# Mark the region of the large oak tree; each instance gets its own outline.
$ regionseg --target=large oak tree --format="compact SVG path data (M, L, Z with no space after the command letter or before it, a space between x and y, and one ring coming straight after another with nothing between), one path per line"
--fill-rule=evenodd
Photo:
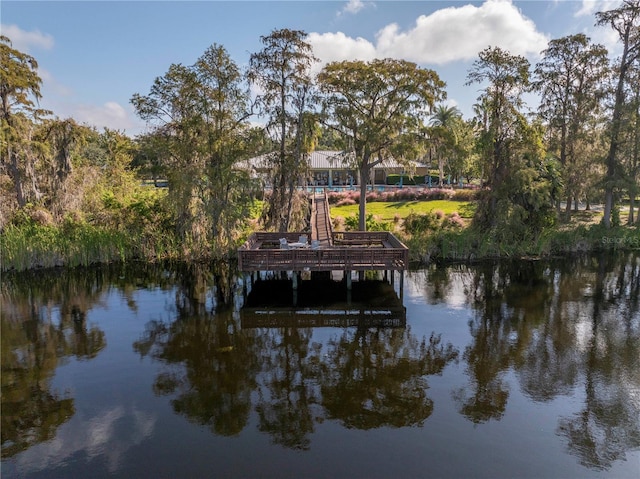
M359 229L364 231L366 227L366 190L372 168L392 158L402 161L418 157L420 153L419 144L419 133L423 128L423 119L436 102L445 98L445 84L433 70L421 68L414 63L402 60L388 59L377 59L370 62L358 61L346 61L330 63L324 67L318 78L322 91L326 94L324 104L325 122L344 136L348 146L347 153L351 155L355 167L359 169L360 178Z

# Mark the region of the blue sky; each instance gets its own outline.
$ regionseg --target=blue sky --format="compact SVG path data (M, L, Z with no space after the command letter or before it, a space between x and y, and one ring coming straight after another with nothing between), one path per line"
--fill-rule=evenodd
M217 1L4 1L1 6L1 32L12 40L14 47L35 57L43 80L41 106L64 118L69 116L100 129L106 127L118 129L134 135L145 131L145 123L137 118L129 102L134 93L147 94L154 79L164 74L172 63L193 64L210 44L222 44L240 66L247 66L249 54L261 48L260 37L280 27L305 30L316 55L324 62L346 59L403 58L435 70L447 84L448 102L458 106L467 118L472 114L471 106L478 95L478 86L464 86L467 73L478 52L492 44L527 57L534 65L549 39L582 32L616 53L615 35L605 28L594 27L594 11L611 9L620 3L616 0L546 1L487 0L483 2L453 1Z

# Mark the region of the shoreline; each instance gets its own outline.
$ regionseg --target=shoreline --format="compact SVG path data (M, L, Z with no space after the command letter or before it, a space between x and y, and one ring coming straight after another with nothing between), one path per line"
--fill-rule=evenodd
M596 225L586 227L582 225L571 229L545 231L539 237L515 243L499 243L492 241L490 234L477 234L468 228L458 231L441 231L424 237L400 238L409 248L411 267L422 267L434 264L472 264L485 261L516 260L543 260L558 257L600 253L606 251L640 251L640 228L636 226L619 226L609 229ZM206 263L223 261L230 264L237 260L237 250L232 250L222 257L198 254L161 245L142 244L135 238L126 238L114 232L103 232L98 241L92 236L71 239L64 237L61 231L49 231L48 244L42 245L33 240L38 235L27 235L22 243L14 242L11 249L7 243L4 231L0 247L0 273L31 271L53 268L65 268L133 262L157 263L166 261Z

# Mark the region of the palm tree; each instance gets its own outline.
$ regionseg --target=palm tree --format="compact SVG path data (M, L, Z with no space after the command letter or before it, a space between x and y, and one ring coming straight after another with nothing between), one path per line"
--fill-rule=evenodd
M454 125L461 119L462 115L459 109L454 106L441 105L436 106L430 120L431 132L431 136L436 146L436 156L438 160L439 176L440 185L443 185L444 175L444 167L447 157L447 153L452 154L455 148L456 140Z
M481 166L482 164L480 175L481 184L485 184L484 171L484 164L488 161L487 156L488 156L485 139L488 137L489 125L489 113L490 109L489 102L486 96L481 96L478 103L474 103L472 107L475 115L474 119L476 126L476 140L481 157Z

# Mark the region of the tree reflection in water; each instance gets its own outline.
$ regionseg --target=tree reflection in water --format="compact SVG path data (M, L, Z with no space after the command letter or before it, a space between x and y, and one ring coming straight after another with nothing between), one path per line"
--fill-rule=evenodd
M452 305L471 315L460 349L442 340L439 334L415 335L416 318L384 325L407 326L386 328L375 322L325 321L336 329L301 327L323 322L307 314L303 322L268 320L241 328L239 280L233 268L196 265L166 268L137 265L4 276L0 285L2 458L10 458L38 443L61 436L60 427L81 407L70 394L56 391L51 385L57 367L69 360L90 361L106 347L105 333L90 321L92 309L108 304L108 293L115 290L133 312L137 310L138 289L165 290L171 298L166 310L152 320L134 345L135 351L158 362L162 370L154 377L153 392L168 398L177 414L222 436L236 436L254 421L258 430L268 435L273 443L289 449L308 450L322 421L332 421L348 429L422 426L435 408L429 393L429 375L441 374L447 365L461 361L461 368L448 368L453 378L461 377L463 386L451 391L458 413L475 424L501 420L512 398L519 393L555 412L552 402L564 398L554 431L585 467L605 471L640 447L640 253L631 254L562 260L430 267L424 271L424 295L427 303ZM371 310L388 301L383 290L369 288L375 297L365 302ZM338 313L351 305L358 309L354 284L353 304L334 308ZM266 296L276 296L270 288ZM290 290L283 292L290 301Z
M1 399L1 428L2 458L10 457L35 445L53 438L59 426L69 420L75 412L74 401L69 395L51 390L50 381L57 367L71 357L81 360L93 359L106 345L104 332L94 325L87 325L86 313L99 303L104 292L101 274L88 275L84 270L63 270L48 274L42 272L4 277L0 294L0 310Z
M289 448L298 449L308 449L310 444L309 434L313 433L315 420L312 407L318 404L320 399L316 385L318 375L320 352L320 344L310 344L312 328L297 328L287 327L279 329L257 331L266 339L259 353L262 357L262 365L261 386L259 390L259 399L256 408L259 418L259 430L270 434L273 442Z
M203 298L193 292L203 288L193 286L208 284L211 289L216 281L193 269L190 279L184 277L177 293L177 318L172 322L155 321L148 324L145 334L133 347L142 355L148 355L168 365L156 378L154 389L157 394L175 396L172 402L174 410L196 423L209 426L214 433L225 435L237 434L247 425L252 406L257 415L259 430L269 434L273 442L287 448L305 450L309 448L316 425L327 419L340 421L345 427L367 429L385 426L399 427L421 425L433 410L433 404L427 395L427 376L441 373L447 364L457 359L458 353L451 344L444 344L439 336L419 339L407 328L362 327L347 330L325 343L313 342L313 328L288 326L241 329L237 314L229 307L218 308L218 312L202 310ZM378 288L376 301L381 301ZM252 392L257 393L252 405Z
M460 413L476 424L495 419L500 419L504 413L509 396L509 387L504 378L507 371L516 363L520 363L522 354L531 338L531 326L540 322L544 317L550 301L549 289L540 276L541 265L536 262L523 262L515 269L503 264L484 264L475 268L466 288L468 299L475 311L475 317L469 324L472 341L466 348L463 354L470 383L469 387L454 392L454 398L460 405Z
M175 412L184 416L194 423L210 427L214 433L226 436L236 435L246 426L251 404L251 392L255 387L255 376L257 369L251 346L252 338L237 334L237 323L229 312L213 317L208 316L181 317L167 326L162 323L153 324L148 337L153 339L154 345L150 353L154 358L172 366L157 377L154 386L154 392L159 395L175 395L171 402ZM142 341L133 345L139 352Z
M251 393L256 387L255 377L259 369L254 335L241 333L238 317L230 308L224 308L216 313L216 304L231 301L233 278L228 267L212 271L209 267L194 264L183 269L176 284L176 317L169 321L156 320L149 323L142 338L134 343L134 349L142 356L148 355L167 365L167 369L156 378L153 391L159 395L176 395L171 401L174 411L197 424L207 426L216 434L227 436L237 435L246 426L251 406ZM215 301L208 307L208 293L215 292Z
M590 285L593 285L590 319L585 314L585 323L591 322L591 327L584 332L584 346L580 349L581 373L585 376L584 387L585 402L581 411L570 417L564 417L559 422L558 433L567 439L569 451L578 457L583 465L596 469L608 469L614 461L625 458L626 452L640 447L640 330L640 315L638 305L640 294L640 257L633 257L626 263L614 262L610 256L603 255L595 268L595 278L591 277Z
M509 385L505 377L509 370L515 371L522 392L536 402L547 402L563 395L576 395L575 387L584 385L582 410L573 416L560 418L557 433L566 439L568 448L585 466L596 469L608 469L614 461L624 459L626 452L640 448L640 305L640 254L630 253L623 257L605 252L596 257L578 258L574 261L498 263L472 267L452 266L444 273L435 267L427 270L425 285L426 301L438 301L444 291L456 289L464 291L467 303L473 307L475 317L468 323L472 340L463 353L469 385L452 392L462 414L475 424L500 419L505 411L509 396Z
M329 341L326 359L320 362L322 374L320 380L324 407L329 418L339 420L345 427L365 430L385 426L400 427L421 425L432 414L433 402L425 393L428 387L426 376L440 374L446 365L457 358L458 353L451 344L443 345L440 336L431 335L428 341L424 338L420 340L412 334L410 328L368 329L346 330L339 337Z

